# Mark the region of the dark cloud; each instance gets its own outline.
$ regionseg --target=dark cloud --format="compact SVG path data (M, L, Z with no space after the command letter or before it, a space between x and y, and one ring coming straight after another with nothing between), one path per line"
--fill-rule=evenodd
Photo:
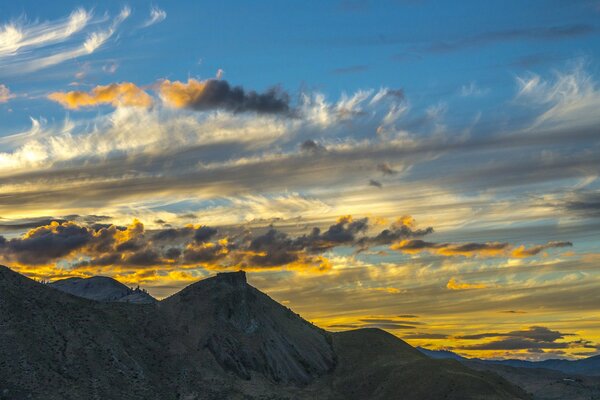
M51 260L66 256L75 250L80 249L91 241L93 237L93 232L89 229L70 222L58 223L60 222L52 222L51 224L35 228L29 231L25 237L5 240L3 246L6 253L15 258L18 262L31 265L38 264L43 264Z
M382 183L376 180L371 179L370 181L369 179L369 186L378 187L376 188L381 188L383 187Z
M385 324L390 323L398 324L415 325L424 325L424 323L423 322L413 321L406 321L394 319L384 318L364 318L359 320L360 322L373 324L374 323L380 324L385 323Z
M326 152L326 148L323 146L314 141L315 140L308 140L304 141L300 146L301 151L314 154Z
M398 173L387 163L381 163L377 165L377 170L381 172L385 175L392 175Z
M417 333L413 333L406 335L405 335L401 338L406 339L446 339L450 338L450 335L445 334L433 333L419 332L415 332Z
M600 217L600 192L596 191L587 191L575 193L573 197L563 203L558 205L559 208L586 217Z
M570 343L564 342L537 342L530 340L519 338L509 338L495 341L493 341L486 343L462 347L465 350L520 350L543 349L562 349L572 347Z
M305 248L302 244L289 238L288 235L275 229L271 228L266 233L251 240L249 248L253 253L249 257L250 263L265 266L285 265L298 260L298 253Z
M406 325L395 323L366 323L364 324L337 324L329 325L328 328L339 329L356 329L371 328L375 328L391 330L402 330L415 329L415 326L410 325Z
M172 242L184 238L190 237L192 234L193 228L189 227L182 228L170 228L157 231L152 237L152 240L158 242Z
M197 243L207 242L208 241L214 236L217 234L217 229L206 226L203 226L196 229L195 230L193 238Z
M167 249L167 251L165 253L165 258L169 259L170 260L174 260L178 259L181 255L182 254L182 250L181 249L176 247L174 247Z
M208 243L210 244L188 245L183 251L183 258L186 263L213 263L224 259L227 255L229 251L226 245L218 243Z
M526 330L521 330L502 333L485 333L461 336L457 336L457 339L472 340L476 340L485 338L500 337L522 338L532 340L538 342L553 342L559 339L563 339L567 336L573 336L573 334L567 333L562 333L558 331L550 330L549 328L540 326L533 326Z
M161 264L163 260L158 252L150 249L145 249L128 255L124 258L124 262L126 265L143 266L151 266Z
M545 244L532 246L527 248L524 246L520 246L513 250L511 254L514 257L530 257L536 255L545 250L553 248L557 248L572 247L574 243L563 241L552 241Z
M506 243L490 242L492 243L439 243L429 242L418 239L404 240L395 244L390 248L408 253L416 253L424 251L428 251L447 256L452 256L456 255L465 256L488 256L501 255L504 251L509 249L510 245Z
M404 223L402 218L400 220L394 223L388 228L384 229L374 236L360 238L357 242L357 245L362 252L371 246L377 246L388 245L411 238L424 236L433 233L433 228L429 227L422 229L416 229ZM418 243L423 241L414 241Z
M247 91L240 86L232 86L225 80L210 79L202 82L191 79L187 83L164 81L160 86L161 96L168 102L177 107L199 110L223 109L235 112L251 112L264 113L285 114L290 111L289 101L289 95L280 89L272 88L263 93L258 93L254 91Z
M461 336L456 337L457 339L468 340L477 340L489 338L502 338L484 343L462 347L462 349L477 350L516 350L539 351L545 349L590 348L595 348L595 344L585 340L563 341L559 342L558 340L563 340L567 337L576 335L569 333L565 333L540 326L533 326L528 329L513 331L502 333L495 332Z

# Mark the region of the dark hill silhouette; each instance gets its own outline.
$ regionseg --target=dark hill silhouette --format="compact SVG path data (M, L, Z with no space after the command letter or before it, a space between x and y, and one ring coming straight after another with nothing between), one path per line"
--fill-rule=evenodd
M381 330L367 329L338 333L329 333L311 324L248 284L243 273L222 274L198 282L162 301L151 304L100 302L74 296L33 281L4 267L0 267L0 398L11 399L363 399L528 399L524 391L492 373L470 369L455 361L431 360L401 340Z

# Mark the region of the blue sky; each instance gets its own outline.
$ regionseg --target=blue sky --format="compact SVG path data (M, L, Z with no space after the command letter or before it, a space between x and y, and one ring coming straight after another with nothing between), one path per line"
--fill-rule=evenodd
M159 298L219 270L248 269L251 282L324 327L357 326L366 318L395 321L400 314L418 315L413 331L391 330L411 343L485 357L581 357L597 353L600 334L596 316L600 290L599 256L600 210L599 106L600 3L596 1L495 1L434 2L425 0L340 1L180 2L2 2L0 11L0 261L34 278L53 279L68 276L111 275L129 284L142 284ZM526 342L513 349L492 336L475 344L462 336L498 331L498 325ZM540 326L559 333L556 340L540 345L535 336Z
M169 18L149 28L140 29L154 3L141 1L129 4L133 12L112 40L92 55L71 60L41 74L5 75L1 79L12 86L16 93L44 89L58 89L73 81L75 73L84 67L92 70L86 82L97 84L127 79L143 86L161 78L185 79L189 76L205 78L214 76L218 69L224 70L226 79L258 89L281 85L295 95L306 88L316 89L330 96L381 86L403 88L415 106L426 107L433 103L443 101L455 105L458 118L469 118L474 112L492 109L498 102L510 99L514 91L514 77L531 70L543 75L583 58L589 64L588 72L596 74L598 69L594 55L599 53L597 5L589 1L547 1L483 3L475 1L461 2L460 6L446 2L410 1L353 1L337 2L195 2L161 5ZM3 3L0 8L4 20L49 21L65 18L74 8L83 7L99 17L105 14L114 15L127 3L93 4L64 1L43 4L25 1ZM29 114L62 117L63 111L44 101L28 105ZM14 130L29 124L26 113L7 113L4 105L2 117ZM472 85L488 94L474 101L461 98L462 88ZM100 66L117 61L119 66L116 72L108 76L97 71Z

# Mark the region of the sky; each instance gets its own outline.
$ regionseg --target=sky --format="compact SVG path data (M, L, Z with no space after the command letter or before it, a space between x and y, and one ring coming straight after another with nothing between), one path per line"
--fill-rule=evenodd
M415 346L451 350L468 357L541 359L586 357L600 353L600 155L600 58L600 2L588 0L434 2L430 0L265 1L204 2L0 2L0 262L37 280L54 280L74 276L110 275L129 285L140 285L160 299L216 272L247 270L249 282L326 330L382 327Z

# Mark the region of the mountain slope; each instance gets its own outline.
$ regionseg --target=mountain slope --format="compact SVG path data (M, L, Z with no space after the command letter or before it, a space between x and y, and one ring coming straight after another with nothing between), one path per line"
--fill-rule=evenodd
M334 346L339 358L339 367L335 372L335 387L345 398L368 399L459 399L505 399L528 398L525 392L494 374L472 370L453 360L433 360L422 354L416 349L387 332L376 329L363 329L334 334Z
M49 283L49 286L62 291L76 296L98 301L111 302L127 302L139 304L148 304L157 301L145 291L138 289L132 289L112 278L100 276L95 276L88 278L69 278L56 281Z
M166 313L170 326L179 330L178 336L185 338L186 353L199 342L205 343L206 347L223 368L234 373L242 379L250 379L256 372L266 376L275 382L299 384L306 384L331 370L335 364L335 357L327 333L309 323L256 289L247 284L244 272L221 274L194 284L161 302L160 309Z
M167 299L153 304L106 303L79 298L33 281L6 268L0 266L0 399L190 399L405 399L428 398L467 399L520 399L528 397L521 390L495 375L471 370L457 363L430 360L396 337L379 330L361 330L332 334L312 325L248 284L243 273L220 274L192 285Z

